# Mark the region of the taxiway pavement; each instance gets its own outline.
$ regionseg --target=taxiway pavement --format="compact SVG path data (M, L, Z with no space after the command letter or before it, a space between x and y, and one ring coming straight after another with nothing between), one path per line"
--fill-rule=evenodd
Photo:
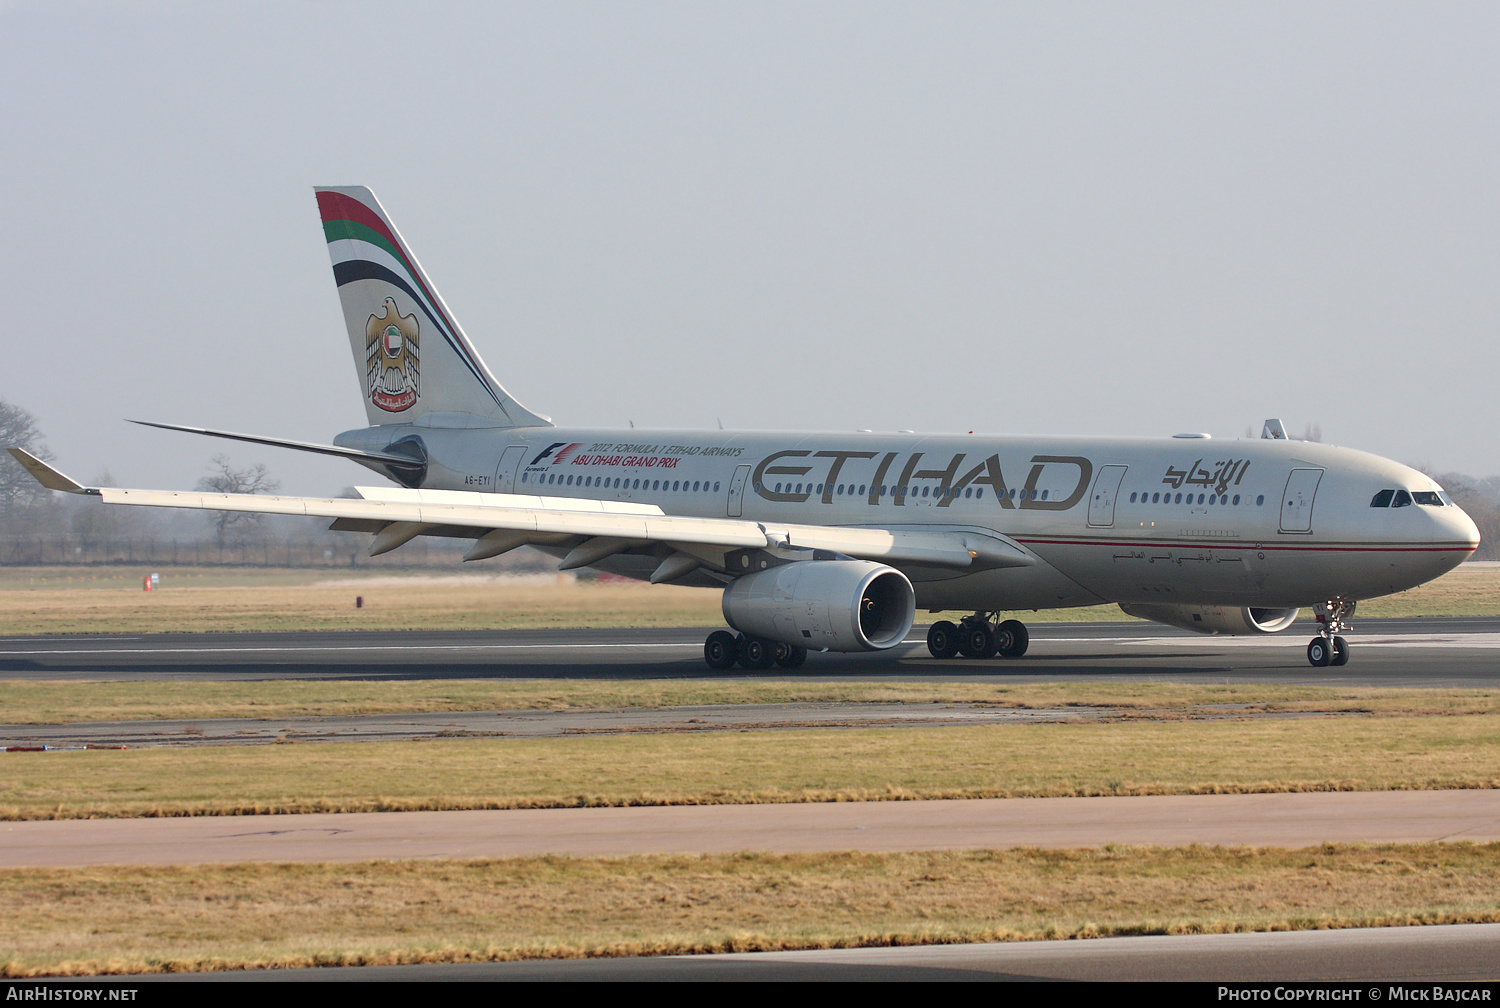
M889 947L711 955L362 967L355 969L268 970L228 974L163 974L129 979L134 983L213 981L308 982L557 981L901 982L1078 980L1083 981L1180 981L1272 985L1260 992L1240 993L1239 999L1275 1001L1312 1000L1319 995L1298 986L1304 982L1338 984L1341 991L1328 1001L1435 1000L1432 989L1394 991L1384 984L1482 983L1500 977L1500 923L1438 926L1210 935L1117 937L1090 940ZM1477 1001L1484 991L1470 991L1467 997Z
M1108 844L1177 846L1190 844L1300 847L1332 842L1500 841L1500 790L1431 791L1251 794L724 805L30 821L0 823L0 868L54 867L108 864L171 865L249 861L292 862L354 861L375 858L491 858L553 854L608 857L663 853L799 852L1101 847Z

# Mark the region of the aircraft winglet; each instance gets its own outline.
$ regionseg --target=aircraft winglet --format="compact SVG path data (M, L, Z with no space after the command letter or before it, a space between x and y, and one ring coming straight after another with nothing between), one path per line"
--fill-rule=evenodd
M98 489L85 487L23 449L13 447L6 449L40 484L49 489L73 493L98 495Z

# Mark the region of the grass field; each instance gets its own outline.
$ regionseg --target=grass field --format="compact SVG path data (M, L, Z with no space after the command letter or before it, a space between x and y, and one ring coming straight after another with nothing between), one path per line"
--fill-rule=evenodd
M327 572L253 571L226 578L223 572L163 572L161 590L143 592L140 578L84 580L88 575L39 573L23 587L14 573L9 587L0 588L0 633L11 635L37 634L366 630L504 629L546 627L699 626L722 623L718 592L702 589L553 579L551 584L472 575L332 577Z
M865 800L1500 787L1500 714L1419 714L1212 720L1137 720L916 729L875 728L375 742L7 753L1 757L0 819L136 816Z
M162 570L162 588L149 593L141 590L142 568L0 568L0 635L50 634L333 630L506 629L536 627L697 627L723 624L718 591L622 582L577 582L564 578L546 585L459 569L451 575L406 576L310 571L194 569ZM1500 566L1466 565L1427 586L1359 604L1361 616L1500 615ZM1022 614L1031 622L1128 619L1114 605ZM940 618L922 613L920 624Z
M1271 712L1294 713L1469 714L1500 710L1500 695L1485 690L1376 688L1267 685L1204 685L1145 681L1007 684L936 681L743 680L706 677L680 680L545 680L495 679L388 681L72 681L0 680L0 723L35 724L164 719L324 717L411 712L657 708L695 705L843 701L882 703L973 703L1015 708L1112 707L1115 716L1163 720Z
M606 859L555 857L494 860L0 871L0 975L115 973L733 951L1465 922L1500 921L1500 844L1322 846L1307 850L1110 848L1081 851L978 851L888 854L661 856Z

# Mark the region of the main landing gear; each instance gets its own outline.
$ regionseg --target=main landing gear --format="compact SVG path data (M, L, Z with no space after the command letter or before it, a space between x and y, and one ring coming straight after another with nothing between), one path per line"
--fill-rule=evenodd
M1020 657L1026 653L1029 645L1029 634L1024 624L1016 620L998 621L998 612L977 612L973 615L964 618L957 624L944 620L932 625L928 632L927 642L930 653L936 658L950 658L960 654L966 657L986 659L997 655L1008 658Z
M1339 633L1350 628L1347 619L1353 615L1356 602L1341 600L1332 600L1315 607L1315 617L1322 626L1318 636L1310 641L1307 648L1308 661L1313 667L1343 666L1349 661L1349 644Z
M769 670L773 665L788 669L800 667L806 660L808 650L791 644L719 630L709 634L704 646L704 659L711 668L722 670L729 669L737 663L744 669Z

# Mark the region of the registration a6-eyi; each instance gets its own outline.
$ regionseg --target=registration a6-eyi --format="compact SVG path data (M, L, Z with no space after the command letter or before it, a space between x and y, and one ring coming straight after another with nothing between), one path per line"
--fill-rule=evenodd
M1288 439L1279 421L1267 421L1260 439L1213 440L1202 434L1159 439L564 428L522 405L488 370L373 194L360 186L315 190L369 425L322 444L164 424L156 426L342 457L371 468L394 485L357 488L361 499L323 499L86 487L17 448L10 451L45 486L111 503L332 517L332 529L369 533L374 556L422 535L471 540L465 560L480 562L527 544L557 557L561 570L589 567L646 581L719 588L728 626L708 635L703 655L714 668L799 666L811 651L883 651L901 644L920 610L972 612L958 622L938 621L926 633L933 656L1015 659L1028 651L1028 630L1010 612L1115 603L1130 615L1205 633L1266 634L1290 628L1300 607L1314 606L1319 626L1306 654L1315 667L1348 662L1345 632L1357 601L1413 588L1454 568L1478 547L1477 527L1431 478L1409 467L1357 450Z

